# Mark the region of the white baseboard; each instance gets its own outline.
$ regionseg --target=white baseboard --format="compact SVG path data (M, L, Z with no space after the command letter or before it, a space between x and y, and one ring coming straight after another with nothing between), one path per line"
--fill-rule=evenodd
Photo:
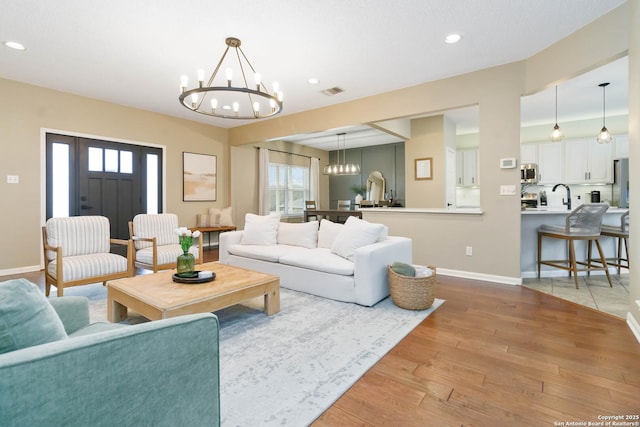
M640 324L633 316L629 311L627 314L627 323L638 342L640 343Z
M522 285L522 277L513 277L492 275L481 273L464 271L447 269L437 267L437 274L447 276L457 277L461 278L484 281L492 282L511 285Z
M560 269L555 269L553 270L545 270L541 271L541 278L568 277L568 271ZM537 278L537 271L524 271L520 273L522 278ZM590 273L595 276L601 275L605 275L604 270L598 270ZM613 267L609 269L609 274L617 275L617 269ZM622 269L620 274L622 275L629 274L628 270Z
M0 276L5 276L21 274L39 271L43 268L42 267L38 265L34 265L36 266L28 266L10 269L0 270Z

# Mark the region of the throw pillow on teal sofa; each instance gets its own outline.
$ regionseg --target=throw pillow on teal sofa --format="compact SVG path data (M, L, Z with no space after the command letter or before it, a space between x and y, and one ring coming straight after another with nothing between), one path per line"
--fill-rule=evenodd
M15 279L0 283L0 353L5 353L28 347L68 338L64 326L53 307L49 303L44 295L36 285L25 279Z

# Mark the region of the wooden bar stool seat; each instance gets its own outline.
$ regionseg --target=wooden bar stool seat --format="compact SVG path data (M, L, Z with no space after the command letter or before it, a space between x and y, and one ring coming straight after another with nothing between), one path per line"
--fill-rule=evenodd
M569 278L573 274L577 290L578 286L578 272L581 271L604 270L610 285L612 287L607 265L599 240L603 217L609 204L598 203L580 205L566 216L565 227L542 224L538 231L538 258L537 273L540 278L541 264L569 271ZM556 260L542 260L542 241L543 237L566 240L568 247L568 259ZM595 265L591 262L589 253L585 262L576 260L575 245L576 240L588 241L589 249L591 246L591 242L595 242L600 256L600 265ZM578 269L577 265L582 265L586 268Z

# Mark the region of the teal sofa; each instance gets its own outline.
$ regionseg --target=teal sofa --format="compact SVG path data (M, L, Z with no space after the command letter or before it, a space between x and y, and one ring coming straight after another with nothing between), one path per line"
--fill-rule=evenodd
M68 338L16 350L0 354L0 426L66 426L220 426L218 329L218 319L211 313L185 316L135 325L122 325L105 322L90 324L88 304L86 298L67 296L49 300L63 324Z

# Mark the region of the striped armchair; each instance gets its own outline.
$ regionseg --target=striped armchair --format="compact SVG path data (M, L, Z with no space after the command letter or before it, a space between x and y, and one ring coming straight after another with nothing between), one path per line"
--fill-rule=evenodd
M179 238L175 231L179 226L177 214L138 214L129 224L130 235L134 248L133 262L135 267L156 271L177 268L177 257L183 252L179 243ZM196 264L201 264L203 260L203 247L202 234L198 239L198 245L190 248L189 252L193 254L196 260Z
M114 239L110 238L110 224L108 218L101 216L76 216L72 217L50 218L42 229L45 266L45 293L49 297L51 285L56 286L58 298L63 296L64 288L74 286L102 282L104 286L108 280L133 276L133 252L130 240ZM127 257L110 252L112 244L125 246Z

